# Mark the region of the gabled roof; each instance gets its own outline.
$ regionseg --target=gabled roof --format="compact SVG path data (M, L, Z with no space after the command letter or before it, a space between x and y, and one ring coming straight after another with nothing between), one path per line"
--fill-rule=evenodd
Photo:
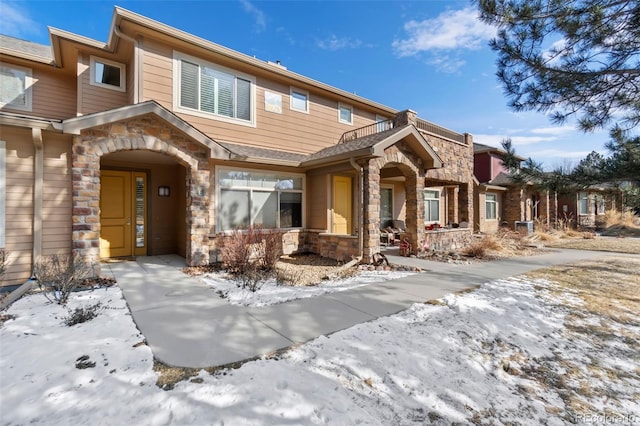
M50 47L40 44L5 35L0 34L0 53L9 56L19 57L41 63L50 64L53 60Z
M513 180L512 179L509 175L503 172L500 172L496 177L488 182L486 183L488 184L496 186L509 186L514 184Z
M507 152L499 148L479 143L474 142L473 144L474 154L485 153L491 153L496 154L500 156L503 156L507 154ZM515 158L521 161L525 161L525 158L517 155L515 155Z
M110 123L129 119L145 115L152 114L157 116L188 136L198 142L210 149L211 158L230 159L232 155L231 152L174 114L153 100L141 103L122 107L110 110L64 120L62 123L62 129L64 133L79 135L82 130Z
M441 159L416 128L412 125L405 125L396 128L365 136L340 144L328 147L308 156L301 165L307 167L320 164L344 160L355 157L379 156L380 157L384 155L384 150L403 139L406 140L414 151L424 162L426 169L437 168L443 167L443 163Z

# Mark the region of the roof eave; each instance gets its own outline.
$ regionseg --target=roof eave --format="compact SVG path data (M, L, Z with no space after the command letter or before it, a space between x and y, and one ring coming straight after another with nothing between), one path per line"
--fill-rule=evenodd
M64 133L80 135L82 130L106 124L152 113L156 115L187 135L191 138L209 148L211 158L228 160L232 157L231 152L220 145L169 111L162 107L154 101L149 101L140 104L130 105L112 110L69 119L62 122L62 128Z
M188 43L244 63L253 66L266 70L271 73L276 74L295 80L300 83L312 86L322 90L327 91L344 98L366 105L393 115L397 114L399 111L395 109L332 86L304 76L256 58L225 47L194 35L130 11L121 7L115 6L115 14L118 19L114 19L112 26L118 24L122 18L131 22L165 34L171 37Z

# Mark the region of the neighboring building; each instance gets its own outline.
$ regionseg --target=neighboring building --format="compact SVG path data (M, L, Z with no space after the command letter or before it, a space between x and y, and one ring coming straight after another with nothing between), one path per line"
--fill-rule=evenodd
M473 219L473 138L424 121L411 111L399 111L289 71L281 64L261 61L120 8L116 8L106 44L58 29L50 28L51 47L0 36L1 83L0 116L0 183L3 189L0 204L0 246L10 251L9 264L3 285L20 283L31 275L33 263L44 255L73 252L99 268L99 258L176 253L185 257L189 265L205 264L216 258L216 238L239 226L258 225L281 233L283 252L309 251L340 260L360 255L366 263L380 248L380 228L383 220L403 220L415 251L425 240L425 223L456 223Z
M476 214L474 222L474 229L479 232L488 233L493 233L503 226L511 230L515 229L516 222L527 222L534 221L548 225L551 218L555 217L554 199L555 195L545 190L539 190L532 184L519 185L514 183L502 162L506 152L500 149L486 145L474 143L474 173L477 183L474 193L474 210ZM521 157L516 157L520 162L525 160Z
M558 195L559 216L558 219L564 221L567 225L590 228L596 227L603 219L606 211L615 209L622 210L623 206L622 194L618 184L610 183L603 183L569 193L561 194Z

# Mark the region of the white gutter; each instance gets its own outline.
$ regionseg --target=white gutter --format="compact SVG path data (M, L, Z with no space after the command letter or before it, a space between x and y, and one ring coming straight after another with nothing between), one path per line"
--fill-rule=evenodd
M139 44L138 40L123 33L117 25L114 25L114 33L121 38L131 42L134 47L134 67L133 71L134 75L133 84L134 84L133 91L133 104L139 103L140 96L139 93L139 63L140 65L139 56Z
M363 244L364 232L363 207L364 203L363 180L363 168L356 163L353 157L349 158L350 163L358 172L358 188L359 192L358 207L358 228L359 226L358 236L359 252L358 261L362 260L364 256L364 248Z

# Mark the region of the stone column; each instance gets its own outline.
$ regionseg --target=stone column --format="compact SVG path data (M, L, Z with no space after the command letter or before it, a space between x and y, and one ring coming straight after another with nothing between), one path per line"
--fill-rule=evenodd
M88 264L92 265L94 274L100 275L99 251L100 243L99 237L100 233L100 157L96 155L90 144L84 144L80 135L73 138L72 147L72 233L71 237L72 243L72 254L81 258Z
M362 228L363 230L363 257L363 262L369 263L373 254L380 252L380 170L376 159L372 159L367 161L363 168L363 196L364 205L362 206L364 211Z
M450 187L452 186L446 188L447 193L448 209L447 213L448 221L452 223L459 223L459 186Z
M186 253L187 257L186 261L191 266L205 265L209 263L209 169L203 169L195 170L190 167L187 171L188 188L186 221L188 229L190 229ZM205 166L201 161L199 167Z
M412 248L412 253L417 253L421 248L424 241L424 204L422 196L424 188L424 177L419 176L414 173L405 177L406 205L406 221L407 231Z

